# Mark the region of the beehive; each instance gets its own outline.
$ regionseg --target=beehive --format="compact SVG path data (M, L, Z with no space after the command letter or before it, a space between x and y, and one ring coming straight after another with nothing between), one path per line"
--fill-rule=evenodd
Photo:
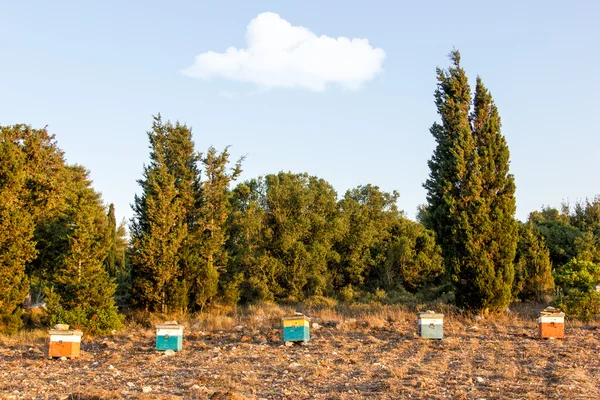
M49 357L66 357L71 359L79 356L82 333L81 331L75 330L54 329L49 331L50 338L49 349Z
M291 342L302 342L307 343L310 339L310 335L309 318L303 315L293 315L295 316L284 317L282 318L283 330L283 339L284 343Z
M564 320L565 314L559 310L552 307L548 307L540 312L538 320L539 339L555 338L556 339L564 339Z
M171 323L160 324L156 325L156 350L162 351L171 350L176 351L180 351L182 348L183 326L179 325L175 322Z
M418 313L418 336L422 338L433 339L443 339L443 322L444 314L436 313L433 311L427 311Z

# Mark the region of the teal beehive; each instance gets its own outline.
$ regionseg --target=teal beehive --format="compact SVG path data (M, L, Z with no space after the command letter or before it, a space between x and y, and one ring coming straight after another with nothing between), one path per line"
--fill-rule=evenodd
M283 339L284 343L293 342L300 342L307 343L310 339L309 318L303 315L293 315L295 316L284 317L282 318L283 332Z
M436 313L433 311L427 311L418 313L418 336L423 338L432 339L443 339L443 322L444 314Z
M156 325L156 350L161 351L171 350L176 351L180 351L182 348L183 326L179 325L175 322L171 323L160 324Z

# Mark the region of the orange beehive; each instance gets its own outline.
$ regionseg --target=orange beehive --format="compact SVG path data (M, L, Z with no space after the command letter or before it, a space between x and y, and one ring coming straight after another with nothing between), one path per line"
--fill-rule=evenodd
M548 307L540 312L538 320L539 339L555 338L553 339L564 339L564 320L565 314L559 310L552 307Z
M73 330L50 330L49 357L61 357L74 358L79 356L80 350L80 345L82 333L81 331Z

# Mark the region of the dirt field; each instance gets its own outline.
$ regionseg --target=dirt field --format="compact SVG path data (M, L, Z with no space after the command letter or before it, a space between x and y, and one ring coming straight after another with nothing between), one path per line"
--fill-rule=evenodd
M345 316L333 311L306 313L319 325L311 329L311 343L287 347L282 344L279 318L286 312L259 309L245 315L231 317L215 316L185 323L183 351L170 355L154 351L154 330L134 324L125 332L110 337L84 338L81 357L71 360L47 359L47 337L43 331L0 339L0 398L10 399L351 399L600 399L600 325L566 322L566 340L537 340L537 324L533 316L510 315L480 320L459 316L446 316L444 341L425 340L416 337L416 315L391 307L377 311L357 313Z

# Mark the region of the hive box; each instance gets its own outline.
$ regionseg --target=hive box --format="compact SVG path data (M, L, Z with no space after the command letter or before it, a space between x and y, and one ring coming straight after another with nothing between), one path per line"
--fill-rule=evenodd
M71 359L79 356L80 352L80 347L82 332L77 330L50 330L49 333L50 337L49 350L49 357L66 357Z
M422 338L433 339L443 339L443 322L444 314L436 313L432 311L418 313L418 336Z
M564 320L565 314L559 310L550 307L540 312L538 320L538 326L540 340L541 339L553 338L558 339L564 339Z
M301 315L296 315L282 318L283 330L283 339L284 343L291 342L302 342L307 343L310 339L310 335L309 320L307 316Z
M182 348L183 326L179 325L175 323L169 323L165 324L160 324L156 325L156 350L162 351L171 350L176 351L180 351Z

